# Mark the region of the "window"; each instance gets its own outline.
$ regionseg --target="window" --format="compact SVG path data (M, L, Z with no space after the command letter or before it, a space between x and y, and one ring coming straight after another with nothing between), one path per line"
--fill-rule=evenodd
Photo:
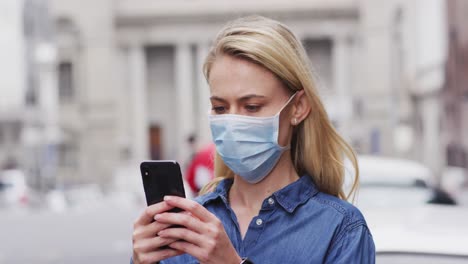
M333 83L332 60L332 41L329 39L305 39L303 42L306 52L311 62L313 70L317 76L320 85L327 89L333 89L332 85Z
M76 168L78 165L78 149L76 143L67 142L63 143L58 146L59 158L59 164L61 167Z
M67 102L72 101L74 96L73 75L73 66L71 62L61 62L58 66L58 78L59 100L62 102Z

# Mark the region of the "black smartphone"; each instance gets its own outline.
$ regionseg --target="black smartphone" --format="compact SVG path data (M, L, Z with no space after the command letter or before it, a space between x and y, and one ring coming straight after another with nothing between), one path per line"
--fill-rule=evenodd
M184 197L185 199L185 193L182 176L179 164L173 160L153 160L149 161L143 161L140 165L140 169L142 177L143 185L147 203L148 206L159 202L163 201L164 196L168 195ZM179 212L182 210L178 208L173 208L170 212Z

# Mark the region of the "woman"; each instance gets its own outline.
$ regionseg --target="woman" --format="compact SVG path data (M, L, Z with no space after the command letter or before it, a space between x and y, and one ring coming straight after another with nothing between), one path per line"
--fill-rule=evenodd
M217 152L215 163L215 180L206 187L195 201L177 197L166 197L164 202L148 207L135 223L133 238L133 263L236 263L374 263L375 251L372 238L363 216L355 207L345 201L348 197L342 190L344 174L343 160L345 156L352 161L357 171L356 159L352 150L336 132L330 122L316 91L303 47L287 27L276 21L256 16L236 20L228 24L219 34L205 62L204 72L210 87L212 109L210 117L210 125ZM182 208L185 213L170 213L166 211L174 207Z

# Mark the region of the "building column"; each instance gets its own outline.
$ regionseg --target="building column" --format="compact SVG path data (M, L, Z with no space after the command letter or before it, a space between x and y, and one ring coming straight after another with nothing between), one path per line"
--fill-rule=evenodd
M355 88L359 93L362 98L363 106L363 119L365 123L360 125L367 127L367 144L366 149L373 154L392 155L394 147L393 138L393 128L390 119L393 110L391 97L392 93L392 77L391 73L392 49L393 47L391 29L392 13L394 1L382 1L362 0L360 3L360 29L361 33L359 42L360 41L363 48L362 53L362 68L360 85Z
M428 96L423 99L421 104L423 128L422 137L423 150L422 155L423 163L429 167L434 174L436 184L440 186L441 182L442 171L446 158L443 153L442 143L441 136L442 138L440 127L441 117L440 100L436 94L432 96Z
M38 81L41 93L39 95L39 107L44 127L42 134L42 157L40 161L42 165L40 168L41 172L40 175L45 184L52 184L54 187L57 182L57 173L58 157L57 148L60 141L60 136L58 124L59 118L59 105L57 81L56 68L56 47L49 43L43 43L36 49L36 55L38 58Z
M143 46L136 45L129 48L128 53L129 66L128 70L129 74L129 84L132 116L131 120L132 136L133 144L131 144L132 156L135 161L141 161L149 158L149 152L148 143L149 139L148 130L147 86L146 79L147 69L145 53Z
M198 102L199 108L198 118L199 122L198 129L198 138L200 143L204 145L211 142L211 134L208 120L208 116L211 106L209 98L210 96L210 92L208 84L203 72L203 65L207 55L208 55L210 47L208 43L199 43L197 47L197 66L196 73L197 71L198 93Z
M351 67L350 62L350 57L351 51L349 42L345 36L336 36L333 40L332 58L333 66L333 82L335 90L337 111L339 131L345 137L347 137L347 123L352 117L352 101L350 89L352 84L350 77L350 71Z
M176 45L175 64L175 76L176 98L175 106L177 118L176 122L178 126L177 131L173 131L177 134L177 144L178 146L176 154L176 158L183 167L190 156L190 151L187 141L189 135L194 132L194 123L193 90L193 66L191 47L189 43L180 43Z

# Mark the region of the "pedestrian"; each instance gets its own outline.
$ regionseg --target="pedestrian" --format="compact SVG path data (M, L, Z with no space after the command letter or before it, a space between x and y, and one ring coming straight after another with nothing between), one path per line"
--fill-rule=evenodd
M209 183L214 177L214 163L215 145L211 143L201 148L198 152L197 151L194 155L191 161L188 165L185 175L185 178L192 193L198 194L202 187Z
M357 174L356 158L352 149L335 131L319 98L304 49L298 40L288 28L280 22L259 16L250 16L231 21L219 33L205 61L204 73L209 84L212 109L209 117L211 130L217 153L215 159L215 179L202 190L203 194L194 201L178 197L165 197L163 202L148 207L135 222L133 237L133 260L135 264L160 262L165 264L200 263L365 263L375 263L375 249L372 237L365 221L358 209L345 200L350 196L343 192L344 170L344 158L351 160ZM184 213L167 212L174 207L182 208ZM356 188L356 177L351 193Z

